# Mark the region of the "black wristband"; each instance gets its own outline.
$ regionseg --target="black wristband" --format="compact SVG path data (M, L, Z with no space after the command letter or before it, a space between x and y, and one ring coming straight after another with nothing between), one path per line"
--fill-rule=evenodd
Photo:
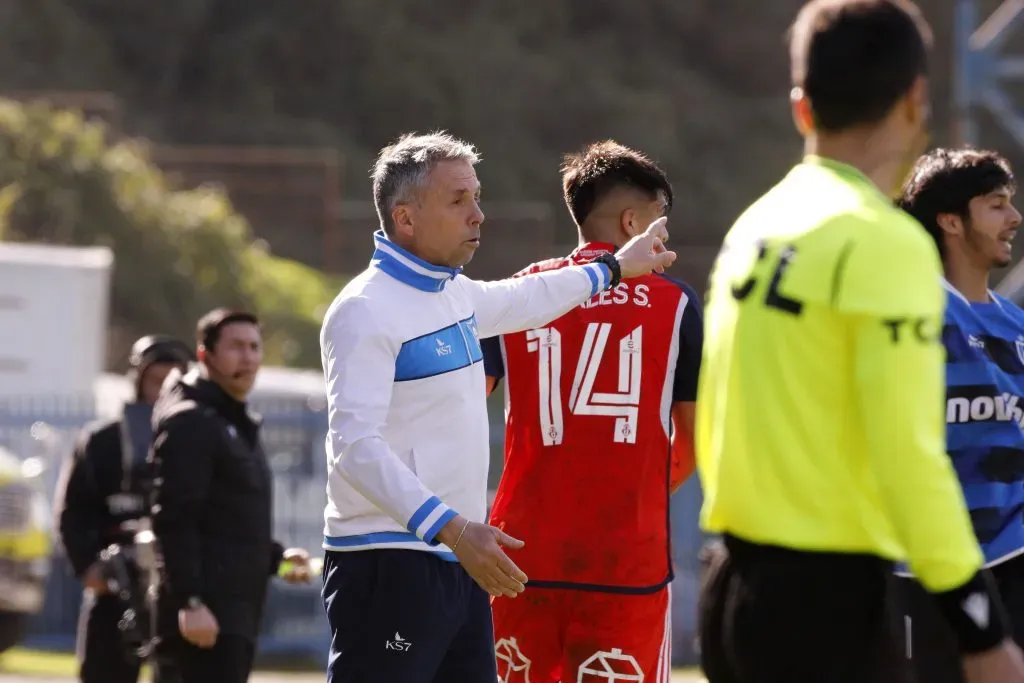
M592 260L595 263L602 263L609 267L611 274L610 283L608 289L612 288L619 284L621 280L621 267L616 257L610 253L604 253Z
M993 578L988 570L982 569L967 582L959 587L945 592L934 594L941 612L951 627L957 639L961 653L972 654L988 650L998 645L1009 635L1008 619Z

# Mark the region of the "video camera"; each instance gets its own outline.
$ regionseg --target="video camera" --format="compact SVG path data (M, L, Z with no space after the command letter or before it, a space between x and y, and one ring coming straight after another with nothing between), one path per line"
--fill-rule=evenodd
M135 524L134 543L127 547L117 543L110 545L100 553L99 561L108 593L119 601L123 611L118 622L118 628L129 657L146 660L153 652L158 641L155 618L155 601L157 561L155 539L147 518Z

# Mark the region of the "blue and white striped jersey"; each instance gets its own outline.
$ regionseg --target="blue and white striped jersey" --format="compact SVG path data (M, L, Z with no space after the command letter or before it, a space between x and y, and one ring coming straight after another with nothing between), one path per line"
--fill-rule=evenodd
M947 352L946 379L947 450L960 480L976 534L984 552L986 563L992 565L1024 552L1024 311L1004 297L990 292L990 302L971 303L947 282L948 299L942 341Z

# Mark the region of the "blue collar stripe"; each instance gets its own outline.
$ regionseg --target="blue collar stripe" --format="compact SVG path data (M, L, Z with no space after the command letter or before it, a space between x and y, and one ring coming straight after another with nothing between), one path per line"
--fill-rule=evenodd
M383 231L377 231L374 235L375 251L372 258L372 263L389 275L408 285L427 292L438 292L443 290L446 282L461 273L461 268L450 268L431 264L406 251L387 238Z

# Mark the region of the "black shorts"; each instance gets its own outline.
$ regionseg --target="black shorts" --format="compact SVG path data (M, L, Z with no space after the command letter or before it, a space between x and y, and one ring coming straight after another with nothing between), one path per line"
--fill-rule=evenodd
M329 683L495 683L497 676L490 598L458 563L448 562L426 551L376 549L347 552L327 552L324 561L322 595L332 635L327 677Z
M938 608L933 597L913 578L895 577L894 606L902 624L900 631L901 647L909 659L917 681L924 683L960 683L964 681L959 652L955 637ZM1007 612L1015 639L1019 645L1024 645L1024 555L994 566L991 570Z
M804 680L819 683L909 683L907 664L898 648L894 619L888 603L892 564L873 556L831 553L810 553L754 544L726 536L725 542L709 552L708 568L702 583L700 613L700 644L702 664L709 683L793 683Z

